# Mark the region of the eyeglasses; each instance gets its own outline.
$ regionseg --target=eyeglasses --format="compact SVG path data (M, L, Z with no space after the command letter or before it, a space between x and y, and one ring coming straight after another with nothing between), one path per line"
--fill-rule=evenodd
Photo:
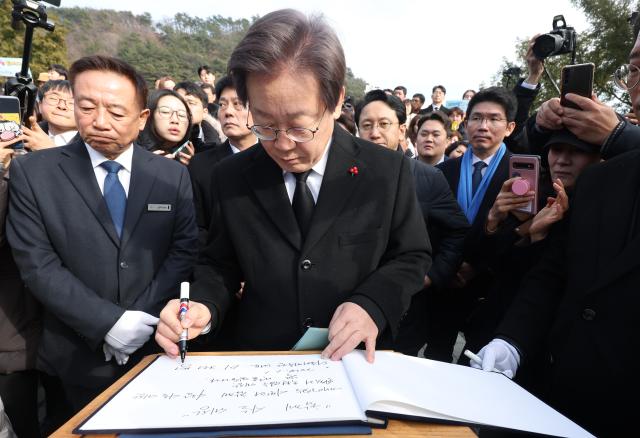
M624 64L617 69L612 76L614 83L616 87L624 91L630 90L637 86L640 81L640 68L632 64Z
M359 127L360 130L364 132L372 131L376 126L381 131L387 131L392 125L396 124L396 122L392 122L383 120L384 121L374 122L376 123L368 122L363 122Z
M183 122L188 120L188 113L184 110L173 110L168 107L162 106L157 108L156 112L161 119L170 119L175 113L178 119L178 120Z
M469 124L478 125L482 125L482 123L486 121L489 126L495 127L499 125L507 119L495 116L483 117L485 116L475 114L470 116L467 122Z
M73 98L66 99L58 97L57 95L47 95L43 97L43 102L51 106L58 106L60 102L64 102L64 103L68 108L72 108L74 107L74 103Z
M297 143L302 143L311 141L314 137L316 132L318 132L321 123L326 112L325 108L316 128L314 129L295 127L284 129L278 129L267 126L255 125L249 126L247 121L246 127L251 130L256 137L261 140L270 141L276 140L279 132L284 132L289 139Z
M219 101L219 105L221 109L227 109L230 105L237 111L242 111L246 108L244 104L240 100L236 99L235 100L229 101L225 100L221 100Z

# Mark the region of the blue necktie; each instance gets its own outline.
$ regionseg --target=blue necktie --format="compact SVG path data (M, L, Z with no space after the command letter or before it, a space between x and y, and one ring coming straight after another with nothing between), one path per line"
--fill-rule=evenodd
M474 170L472 176L472 193L474 196L482 180L482 171L484 167L488 167L486 163L482 161L479 161L473 164Z
M119 180L118 175L119 170L123 168L122 165L114 161L105 161L99 165L108 171L108 173L104 181L104 197L119 238L121 235L125 214L127 197L123 187Z

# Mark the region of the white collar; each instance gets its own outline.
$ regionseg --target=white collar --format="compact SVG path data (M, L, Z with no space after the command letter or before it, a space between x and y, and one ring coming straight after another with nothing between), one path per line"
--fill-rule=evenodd
M132 166L133 150L134 148L132 144L124 150L120 155L113 160L117 162L122 165L124 169L131 173ZM87 150L91 160L92 166L94 168L98 167L102 163L109 160L101 153L92 148L90 145L85 142L85 146Z
M491 163L496 154L495 153L489 157L488 157L485 159L481 159L474 154L472 152L472 165L476 163L476 162L483 161L487 166L488 167Z
M230 142L229 141L229 145L231 149L233 154L239 153L240 151L240 149L235 146Z

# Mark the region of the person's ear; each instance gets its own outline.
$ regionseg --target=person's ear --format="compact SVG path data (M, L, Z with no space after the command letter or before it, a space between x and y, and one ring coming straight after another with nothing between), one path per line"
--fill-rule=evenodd
M515 120L507 123L506 132L505 138L511 135L514 130L516 126Z
M343 103L346 93L346 89L343 85L343 87L341 87L339 98L336 106L333 110L333 118L336 120L341 116Z
M150 110L147 108L140 112L139 117L139 130L141 131L143 130L150 115Z

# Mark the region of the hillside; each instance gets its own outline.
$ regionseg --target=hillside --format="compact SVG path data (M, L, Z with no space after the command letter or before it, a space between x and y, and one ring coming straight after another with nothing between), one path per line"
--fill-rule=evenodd
M135 66L151 85L158 76L171 75L177 80L192 80L196 78L196 70L199 65L208 64L219 78L226 70L226 63L233 49L245 34L252 21L245 19L236 20L215 15L205 18L192 17L186 14L176 14L173 18L157 23L153 22L150 14L137 15L127 12L108 10L99 10L75 7L75 8L52 8L58 20L58 28L64 28L67 53L67 64L80 57L90 54L104 54L121 57ZM366 82L356 77L349 71L347 82L348 93L358 97L363 95Z

